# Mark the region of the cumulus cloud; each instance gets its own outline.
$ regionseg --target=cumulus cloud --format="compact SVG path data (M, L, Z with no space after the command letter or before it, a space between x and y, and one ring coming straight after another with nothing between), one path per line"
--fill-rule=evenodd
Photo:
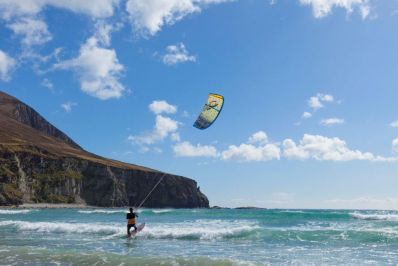
M398 120L396 120L394 121L389 124L391 127L398 128Z
M312 114L308 112L304 112L302 115L303 120L304 119L307 119L312 117Z
M267 134L263 131L259 131L253 134L253 135L249 137L248 143L254 144L257 143L263 144L268 142L268 138Z
M154 129L150 132L137 136L129 136L128 139L134 143L140 144L143 145L147 145L154 144L155 142L163 140L174 133L176 133L179 127L179 122L168 117L163 116L161 115L157 115L156 118ZM173 135L173 138L176 138L176 135Z
M308 159L313 159L321 161L348 161L357 160L380 161L388 160L390 158L385 158L376 156L369 152L362 152L358 150L352 150L348 148L346 142L336 137L332 138L316 135L305 134L297 145L292 139L285 139L282 144L283 148L283 156L289 159L297 159L301 160Z
M46 22L41 19L40 13L48 6L65 9L75 13L84 14L96 19L109 17L113 15L115 7L119 4L120 0L89 0L85 1L75 0L30 0L26 1L22 0L0 0L0 18L6 21L6 26L12 30L16 36L20 36L22 44L27 48L30 48L35 45L41 45L46 43L52 39L52 36L48 29Z
M196 60L196 56L190 55L182 42L178 44L172 45L167 46L166 50L166 54L163 56L162 60L164 64L169 65L175 65L180 63L189 62L195 62Z
M169 104L168 102L163 100L158 101L154 100L149 106L150 111L151 111L156 114L166 113L169 114L173 114L177 112L177 107L174 105Z
M398 153L398 138L396 138L392 140L392 147L393 151Z
M97 18L103 18L112 16L114 11L115 6L119 4L120 0L86 0L84 1L78 0L13 0L0 0L0 16L4 19L9 20L14 17L19 16L31 16L36 15L42 11L46 6L51 6L53 7L65 9L70 11L87 15Z
M310 160L342 162L358 160L362 161L383 162L398 162L398 157L385 157L374 154L370 152L365 152L358 150L350 149L345 141L336 137L328 137L317 135L305 134L297 144L294 140L288 138L279 143L270 143L265 132L259 131L250 136L248 141L239 145L231 145L225 150L220 153L221 160L232 160L244 162L278 160L282 158L293 160ZM393 149L398 152L398 138L393 140L392 145Z
M187 16L187 15L201 12L203 6L211 4L216 4L231 1L229 0L148 0L144 1L140 0L128 0L126 4L126 11L128 12L131 23L135 30L144 34L155 35L164 25L171 25Z
M54 87L53 83L49 80L50 79L44 78L41 83L42 86L46 88L52 92L54 92Z
M6 26L11 29L15 35L20 36L22 44L26 46L26 47L30 47L36 45L41 45L51 40L52 36L48 30L47 25L45 22L39 19L27 18L22 18Z
M320 122L321 125L326 126L331 126L335 125L342 124L345 122L344 119L338 118L328 118L326 119L322 119Z
M243 143L239 145L230 145L227 150L223 151L221 154L221 158L224 160L249 161L267 161L275 159L280 159L281 152L279 146L273 143L267 143L268 139L266 133L262 131L258 132L249 137L248 143Z
M65 112L69 113L71 112L73 107L78 105L76 104L78 103L67 101L69 102L66 102L62 104L61 103L61 107L65 110Z
M186 141L178 143L177 144L173 146L174 153L178 156L183 157L217 157L217 150L214 146L197 144L198 145L193 145L189 142Z
M12 71L15 67L16 65L16 61L11 57L7 54L1 50L0 51L0 80L7 81L9 81L11 77L10 76L10 75Z
M152 145L160 141L162 141L168 138L172 141L177 142L181 141L180 135L178 131L180 127L181 123L180 122L169 117L163 114L176 114L178 107L174 105L170 104L164 100L157 100L148 105L149 110L156 115L155 118L155 123L152 130L138 135L131 135L127 138L131 143L140 145L143 152L151 150L147 145Z
M249 161L267 161L275 159L280 159L280 148L275 144L269 144L257 146L250 144L243 143L238 146L234 145L230 145L227 150L223 151L220 157L224 160Z
M310 97L310 99L308 101L308 106L314 110L312 111L316 111L319 109L324 107L324 103L328 102L332 102L334 101L334 97L332 95L328 94L326 94L318 93L317 95Z
M79 78L81 90L86 93L94 97L104 100L115 98L120 98L125 90L125 88L119 81L121 75L124 69L123 65L119 63L115 50L107 48L103 46L106 43L101 43L101 41L95 37L91 37L81 46L79 55L75 58L58 63L54 65L54 69L70 69L75 70Z
M350 14L356 9L359 11L363 19L365 19L369 16L371 8L369 0L300 0L301 5L307 5L312 7L313 13L316 18L322 18L331 14L334 8L341 8L345 9L348 14Z

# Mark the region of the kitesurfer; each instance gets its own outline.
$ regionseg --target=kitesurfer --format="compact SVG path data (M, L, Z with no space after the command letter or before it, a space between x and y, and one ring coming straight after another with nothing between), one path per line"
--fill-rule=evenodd
M130 230L133 226L134 228L134 232L138 231L137 230L136 223L136 217L138 217L138 215L134 212L133 208L130 208L129 211L131 212L127 213L126 218L128 220L127 225L127 232L128 236L131 236Z

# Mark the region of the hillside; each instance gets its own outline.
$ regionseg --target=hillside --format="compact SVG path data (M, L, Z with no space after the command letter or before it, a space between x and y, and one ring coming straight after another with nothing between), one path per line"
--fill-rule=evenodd
M164 173L146 167L125 163L101 157L86 151L65 134L50 123L32 108L12 96L0 91L0 205L5 205L27 203L82 203L98 206L120 206L135 205L139 203ZM167 174L162 182L143 206L148 207L208 207L209 203L205 195L200 192L195 181L191 179L175 175Z

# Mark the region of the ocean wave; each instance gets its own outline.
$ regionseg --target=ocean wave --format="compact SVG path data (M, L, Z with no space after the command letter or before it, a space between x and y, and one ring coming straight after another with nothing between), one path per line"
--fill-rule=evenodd
M78 213L89 214L107 214L124 213L128 213L128 210L126 209L116 209L118 210L112 209L92 209L88 210L78 210ZM172 209L141 209L134 211L137 213L151 213L158 214L172 212Z
M154 212L152 213L158 214L172 212L172 210L170 209L155 209L150 211Z
M0 227L5 226L11 226L16 227L20 231L33 231L45 233L58 233L81 234L85 233L94 234L115 234L125 232L125 227L118 224L113 225L109 224L77 223L53 222L38 222L16 221L0 221Z
M80 213L87 214L106 214L123 213L127 213L127 211L125 210L108 210L100 209L97 209L93 210L81 210L77 211Z
M350 215L354 218L364 220L377 220L394 221L398 221L398 214L368 214L354 213L350 213Z
M235 221L213 220L199 220L192 222L188 222L169 224L158 224L153 226L149 226L141 233L142 237L151 238L160 238L183 239L213 240L226 238L245 237L261 228L257 223L248 221Z
M140 265L163 266L180 266L191 265L222 266L246 266L265 265L261 263L232 258L227 258L222 256L218 257L198 256L127 256L124 254L112 253L104 251L98 252L93 251L84 252L65 250L62 252L53 252L49 249L23 248L14 247L13 250L2 254L2 262L6 264L41 265L112 265Z
M236 221L206 220L197 220L199 221L182 222L178 223L148 224L145 228L138 236L143 238L160 239L184 239L211 240L227 238L243 238L248 237L248 234L254 233L260 228L257 224L252 222ZM0 221L0 227L9 226L17 228L20 231L28 231L44 233L82 234L95 234L105 236L108 238L119 238L125 235L125 225L120 223L111 224L89 223L43 222L10 221Z
M22 210L0 210L0 215L5 214L24 214L29 213L33 211L37 211L36 210L26 209Z

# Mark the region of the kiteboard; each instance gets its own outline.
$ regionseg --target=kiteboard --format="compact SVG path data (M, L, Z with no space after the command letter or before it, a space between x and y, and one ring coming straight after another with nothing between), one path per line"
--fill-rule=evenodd
M138 233L144 229L145 225L145 223L143 223L137 226L137 230L132 231L130 236L127 237L132 237L136 235Z

